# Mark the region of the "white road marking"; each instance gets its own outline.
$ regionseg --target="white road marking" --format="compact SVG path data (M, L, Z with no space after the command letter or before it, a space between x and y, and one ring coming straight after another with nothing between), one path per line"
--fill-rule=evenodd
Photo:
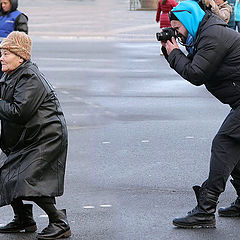
M96 207L94 206L83 206L84 209L94 209Z
M100 205L100 207L105 208L109 208L113 206L109 204L102 204L104 205Z
M67 91L61 91L61 93L65 94L69 94L69 92Z
M82 116L87 116L91 114L85 113L74 113L70 115L77 117Z

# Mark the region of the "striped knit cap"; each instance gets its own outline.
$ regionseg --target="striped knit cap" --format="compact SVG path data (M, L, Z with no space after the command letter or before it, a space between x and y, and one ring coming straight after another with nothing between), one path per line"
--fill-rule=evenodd
M31 39L26 33L17 31L13 31L6 37L8 38L4 38L1 43L0 46L1 49L5 49L24 59L28 61L31 57L32 41Z

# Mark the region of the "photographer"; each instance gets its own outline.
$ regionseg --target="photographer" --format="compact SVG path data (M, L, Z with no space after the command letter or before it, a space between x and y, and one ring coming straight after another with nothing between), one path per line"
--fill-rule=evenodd
M192 211L188 212L187 216L182 218L177 218L172 221L175 226L187 228L202 227L215 227L215 213L219 195L225 190L226 183L230 175L233 179L232 182L238 194L240 194L240 94L240 34L227 27L227 24L214 14L209 11L203 11L196 1L183 1L170 11L169 17L172 27L175 31L178 39L186 46L189 53L187 56L181 51L174 37L166 41L161 41L163 53L171 67L180 75L185 79L196 86L205 85L208 91L224 104L229 104L232 109L226 118L212 142L209 176L202 186L193 186L195 192L198 204ZM240 195L237 200L229 208L221 209L219 211L220 216L229 216L240 215Z

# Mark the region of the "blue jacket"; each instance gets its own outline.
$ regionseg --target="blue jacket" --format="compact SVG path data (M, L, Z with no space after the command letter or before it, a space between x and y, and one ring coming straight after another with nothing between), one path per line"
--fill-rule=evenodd
M15 30L15 22L18 16L22 14L20 11L16 10L12 12L11 12L8 14L0 16L0 38L4 38L8 36L8 34Z
M240 4L238 0L235 2L234 10L235 16L235 21L240 21Z

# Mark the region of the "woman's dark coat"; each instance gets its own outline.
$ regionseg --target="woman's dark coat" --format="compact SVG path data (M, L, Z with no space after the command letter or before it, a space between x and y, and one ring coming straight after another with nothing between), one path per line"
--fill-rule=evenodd
M219 18L213 14L207 12L199 26L195 42L194 43L194 52L193 56L186 56L180 49L174 49L167 58L170 66L184 78L196 86L204 84L211 93L223 103L228 104L233 108L235 108L240 105L240 34L232 29L228 28L226 23L225 23Z
M4 75L0 82L1 95L0 106L1 133L0 146L3 152L0 161L0 206L10 204L14 198L23 197L35 197L46 196L53 197L62 195L64 188L64 178L67 148L67 132L65 120L57 98L53 89L44 77L39 71L36 65L29 61L24 63L19 67L10 75Z

